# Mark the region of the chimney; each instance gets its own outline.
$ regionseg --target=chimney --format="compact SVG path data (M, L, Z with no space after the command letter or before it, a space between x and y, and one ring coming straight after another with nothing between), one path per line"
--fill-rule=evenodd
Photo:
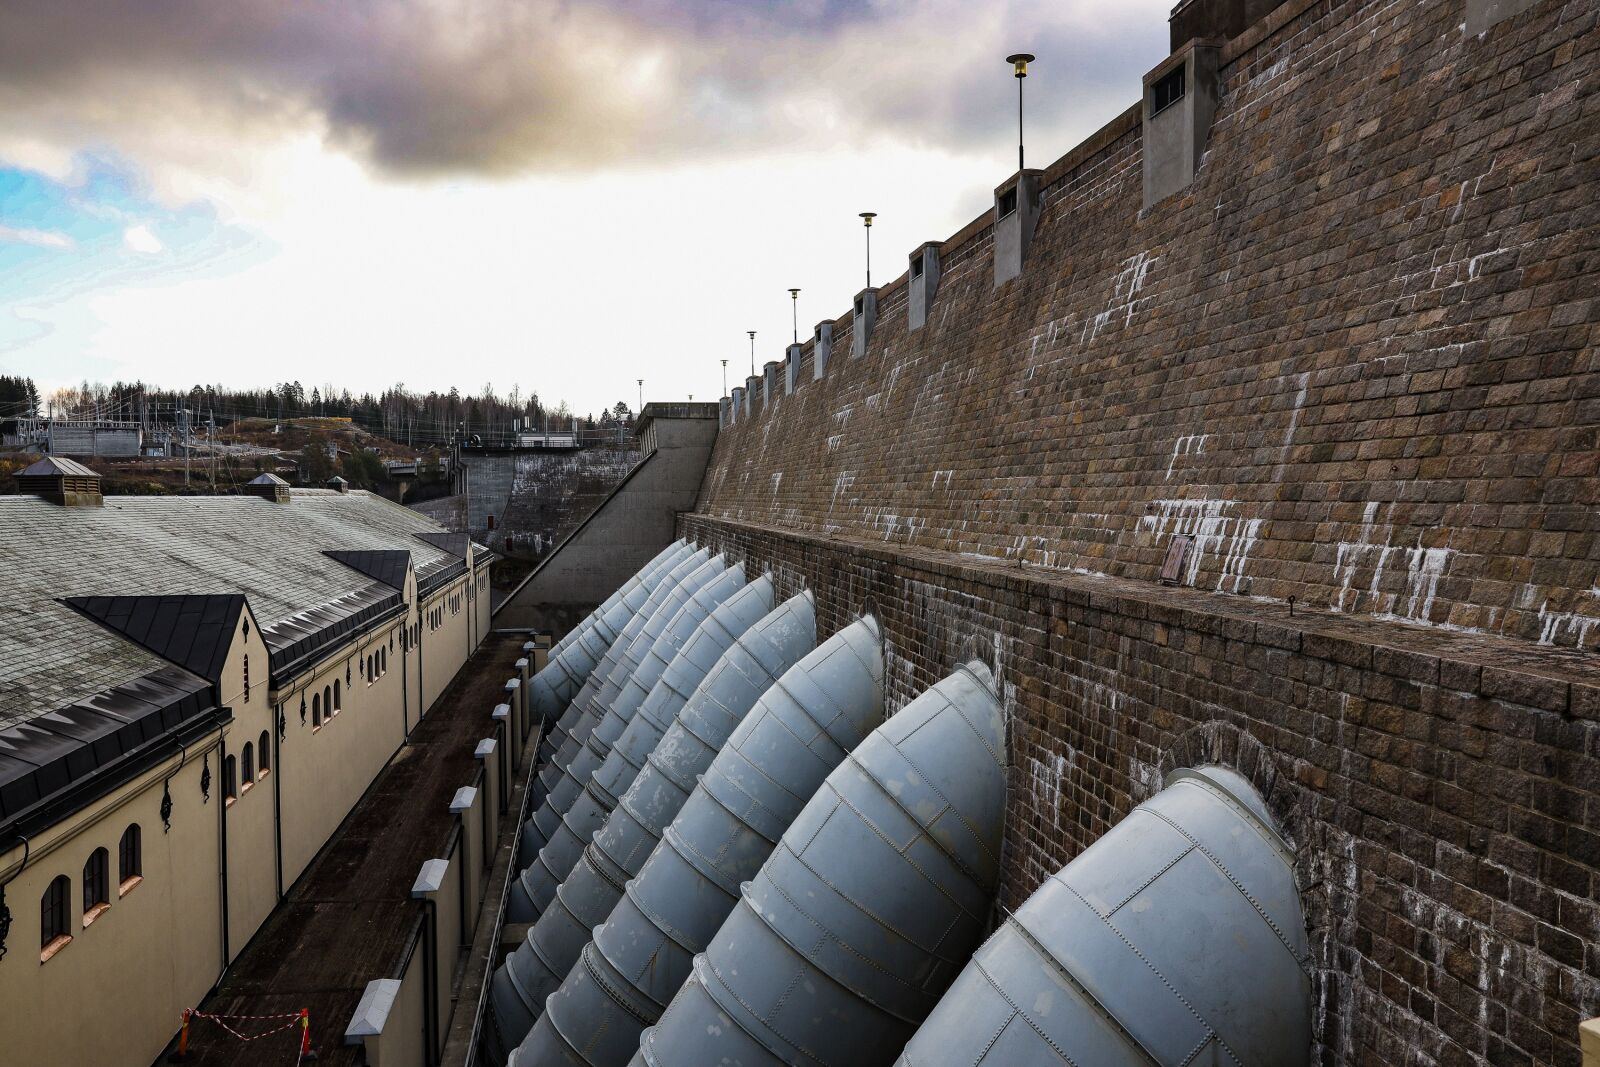
M272 473L263 473L250 481L241 489L244 494L258 497L276 503L288 503L290 499L289 484L283 479Z
M348 481L341 476L336 475L325 483L327 488L331 489L339 493L344 493L348 492L349 485Z
M68 458L49 456L16 473L18 493L37 496L63 506L96 507L103 505L101 475L89 468Z

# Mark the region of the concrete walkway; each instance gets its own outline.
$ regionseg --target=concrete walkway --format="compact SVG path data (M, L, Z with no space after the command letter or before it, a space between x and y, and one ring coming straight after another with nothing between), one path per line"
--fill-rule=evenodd
M423 861L443 855L454 821L448 807L454 792L476 775L475 745L493 731L489 711L502 699L504 680L514 672L524 637L491 635L461 670L405 746L393 758L201 1007L204 1012L232 1016L265 1016L309 1009L313 1046L321 1066L357 1067L361 1049L343 1045L343 1033L369 980L395 975L422 910L409 893ZM191 1029L189 1064L204 1067L293 1067L298 1051L299 1027L244 1044L208 1020L196 1020ZM241 1020L229 1024L246 1035L280 1025L283 1020Z

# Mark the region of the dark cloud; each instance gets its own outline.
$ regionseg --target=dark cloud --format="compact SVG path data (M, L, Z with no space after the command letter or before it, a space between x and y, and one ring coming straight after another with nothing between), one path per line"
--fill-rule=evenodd
M1001 59L1012 48L1028 48L1043 57L1028 84L1033 127L1044 142L1082 132L1138 97L1140 75L1166 52L1162 5L1034 0L979 4L940 0L803 0L774 4L705 0L343 0L336 2L173 0L6 0L0 11L0 131L42 140L111 141L151 124L190 126L225 149L231 139L316 131L378 169L397 174L508 173L577 169L891 139L963 149L1007 144L1013 87Z

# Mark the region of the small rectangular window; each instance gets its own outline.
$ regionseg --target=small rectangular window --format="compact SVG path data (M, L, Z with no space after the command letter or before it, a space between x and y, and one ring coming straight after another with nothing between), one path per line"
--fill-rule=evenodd
M924 265L923 258L919 256L911 261L911 274L913 278L922 276L924 271Z
M1004 218L1015 212L1017 205L1017 189L1013 187L1001 194L998 206L998 218Z
M1177 68L1162 77L1151 86L1150 115L1155 115L1184 97L1186 89L1186 64L1180 64Z

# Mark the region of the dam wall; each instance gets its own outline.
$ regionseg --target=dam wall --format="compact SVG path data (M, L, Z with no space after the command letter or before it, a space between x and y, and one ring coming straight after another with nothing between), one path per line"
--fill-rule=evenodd
M1318 1064L1578 1064L1578 1020L1600 1014L1600 410L1600 69L1596 6L1576 0L1487 5L1478 0L1290 0L1230 40L1211 43L1216 104L1191 183L1146 203L1150 95L1044 171L1002 181L995 210L918 254L921 265L848 310L722 403L720 431L693 511L679 517L676 533L775 578L780 598L814 589L820 634L870 610L885 627L888 703L897 709L972 654L991 663L1006 699L1010 788L1000 903L1012 909L1184 766L1216 761L1241 770L1261 791L1291 838L1313 956ZM999 202L1017 185L1023 201L1037 188L1038 226L1025 242Z

